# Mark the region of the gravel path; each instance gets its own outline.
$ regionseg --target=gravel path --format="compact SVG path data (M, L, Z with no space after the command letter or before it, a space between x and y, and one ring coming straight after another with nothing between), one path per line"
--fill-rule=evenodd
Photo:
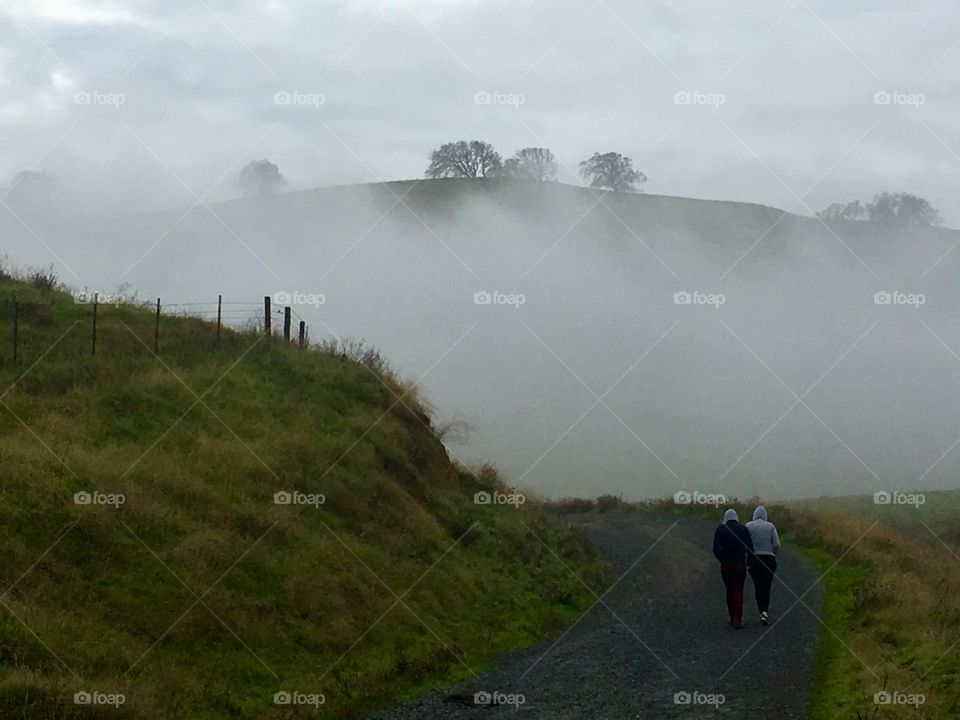
M737 631L727 625L722 581L710 548L715 524L693 518L633 514L571 516L570 520L584 527L598 552L612 565L614 579L621 577L609 593L566 632L554 640L503 656L490 671L467 683L375 716L370 720L477 719L510 714L527 718L559 719L708 718L747 713L748 717L785 719L804 718L811 685L815 637L820 623L811 611L819 612L820 596L817 584L818 573L795 553L785 548L774 584L770 627L759 625L750 578L745 586L745 629ZM474 693L499 693L496 700L507 704L476 704ZM692 700L686 705L675 698Z

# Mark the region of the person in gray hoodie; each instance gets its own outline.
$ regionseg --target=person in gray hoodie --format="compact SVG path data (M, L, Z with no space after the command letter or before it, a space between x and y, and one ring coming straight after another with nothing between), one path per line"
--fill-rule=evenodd
M746 524L752 540L753 551L748 560L749 573L754 584L756 601L762 624L769 624L769 608L772 584L777 567L777 557L780 547L779 536L775 525L769 521L765 507L761 505L755 509L752 520Z

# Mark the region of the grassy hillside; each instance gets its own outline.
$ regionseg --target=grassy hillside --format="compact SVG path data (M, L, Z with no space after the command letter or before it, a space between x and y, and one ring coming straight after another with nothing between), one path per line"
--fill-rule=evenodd
M492 469L475 472L451 463L424 407L378 360L332 349L304 352L254 334L228 332L215 346L212 326L195 319L164 319L160 356L152 355L153 319L146 308L100 306L97 355L90 356L90 306L75 304L70 295L5 278L0 281L0 459L0 529L5 555L0 576L0 712L3 718L349 718L421 688L476 672L500 652L552 634L585 607L587 593L569 569L594 583L600 567L570 531L545 519L535 501L515 508L473 504L475 491L505 490ZM118 708L74 704L75 692L123 693L126 701ZM20 360L10 359L10 296L21 302ZM283 691L325 696L320 707L274 704L274 694ZM275 493L309 494L311 504L276 504ZM75 493L100 493L114 504L76 504Z
M813 498L791 502L791 506L814 512L841 513L879 520L886 525L908 533L925 541L941 540L956 551L960 548L960 491L929 491L921 493L924 501L911 504L877 503L873 495L863 495ZM913 492L904 495L918 494Z

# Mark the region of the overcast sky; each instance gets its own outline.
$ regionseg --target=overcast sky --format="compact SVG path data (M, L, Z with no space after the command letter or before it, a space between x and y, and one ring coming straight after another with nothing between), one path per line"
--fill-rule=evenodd
M422 176L430 149L446 141L477 138L492 142L504 156L528 144L549 146L561 162L560 180L577 183L576 163L594 151L616 150L630 156L650 178L646 192L758 202L808 214L835 200L868 199L876 190L910 191L927 197L942 210L946 225L960 226L960 201L955 194L960 167L960 109L960 9L953 0L931 0L923 3L807 0L689 1L585 0L356 0L337 2L217 0L0 0L0 175L5 179L23 168L46 169L126 201L159 205L234 197L236 176L243 163L266 156L278 164L294 189Z

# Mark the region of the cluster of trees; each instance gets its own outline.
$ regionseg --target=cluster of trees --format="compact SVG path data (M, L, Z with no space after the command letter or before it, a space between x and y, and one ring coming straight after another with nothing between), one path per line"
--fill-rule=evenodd
M528 147L517 150L512 157L504 161L492 145L483 141L474 140L448 143L431 152L429 157L430 163L424 175L429 178L447 178L460 177L469 178L502 177L544 182L555 180L557 172L556 158L550 149L539 147ZM625 192L636 192L647 179L646 175L635 168L631 159L615 152L597 153L580 163L580 174L590 187Z
M427 178L442 178L463 177L467 178L504 177L542 181L555 180L557 169L555 157L548 148L528 147L516 151L514 156L504 161L492 145L483 141L473 140L445 144L430 153L430 163L425 173Z
M883 192L874 196L873 202L863 204L859 201L844 203L834 203L816 214L825 221L838 220L867 220L890 225L938 225L941 221L940 213L928 200L909 193L893 193Z
M253 196L273 194L280 192L287 187L287 182L280 172L278 166L266 159L250 162L241 169L238 179L238 184L244 196Z
M447 143L430 153L430 163L424 175L429 178L475 178L498 177L544 182L556 180L558 162L550 149L541 147L526 147L518 150L505 161L490 143L473 140ZM833 203L816 215L826 221L848 220L853 221L866 220L893 226L936 225L941 222L941 214L928 200L912 194L883 192L875 195L872 202ZM591 188L611 190L617 192L638 192L648 177L635 167L631 159L615 152L597 153L579 163L580 175ZM248 163L240 172L238 183L245 196L273 194L286 189L287 183L276 164L264 159ZM24 171L16 176L12 184L26 189L50 191L54 179L45 173Z
M601 153L594 153L592 157L580 163L580 173L584 180L593 188L608 189L618 192L636 192L642 184L647 181L647 176L633 167L633 163L631 159L614 152Z
M430 153L430 163L424 174L429 178L479 178L496 177L543 182L555 181L557 174L557 163L555 155L550 149L541 147L527 147L517 150L513 156L504 160L491 144L480 140L449 142ZM635 167L631 159L616 152L596 153L579 164L580 175L591 188L611 190L617 192L638 192L648 177ZM251 162L242 168L238 178L238 185L245 196L269 195L284 190L288 185L276 164L264 159Z

